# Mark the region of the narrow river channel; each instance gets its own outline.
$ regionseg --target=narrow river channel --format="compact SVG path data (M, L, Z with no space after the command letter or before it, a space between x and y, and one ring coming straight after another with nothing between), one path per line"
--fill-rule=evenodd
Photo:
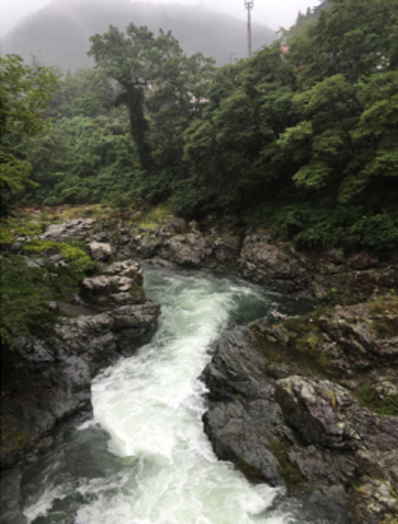
M76 426L68 426L56 436L54 447L26 472L23 483L23 498L24 512L30 524L284 524L318 522L302 517L298 505L279 504L281 491L266 485L252 485L230 464L217 460L203 431L201 417L205 410L204 385L197 379L210 358L208 347L228 321L242 322L265 316L303 313L309 306L300 301L264 291L259 287L234 278L220 277L202 272L188 272L149 268L145 272L145 286L148 297L163 305L157 333L151 343L141 348L136 356L120 360L97 377L92 386L93 418Z

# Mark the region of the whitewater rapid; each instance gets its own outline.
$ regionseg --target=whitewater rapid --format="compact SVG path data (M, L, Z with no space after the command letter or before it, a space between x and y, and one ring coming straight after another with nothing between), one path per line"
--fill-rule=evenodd
M210 358L209 347L229 321L246 321L261 316L299 312L300 304L294 300L263 292L260 288L234 278L217 277L211 274L148 269L145 274L145 286L148 297L161 304L162 311L157 332L151 343L141 348L135 356L122 359L99 375L92 384L93 418L59 436L53 450L30 470L25 481L24 494L24 512L30 524L284 524L298 522L293 515L273 504L283 490L265 485L252 485L230 463L218 461L203 430L201 418L206 408L203 384L198 378Z

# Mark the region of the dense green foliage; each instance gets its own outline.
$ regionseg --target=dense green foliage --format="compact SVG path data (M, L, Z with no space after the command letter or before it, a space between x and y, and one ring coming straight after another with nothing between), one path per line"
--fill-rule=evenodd
M45 113L55 88L56 78L50 69L41 67L35 70L25 65L20 57L16 55L8 55L4 57L0 56L0 185L2 194L1 201L3 214L7 212L10 206L13 193L22 189L26 184L31 171L31 165L27 159L23 141L28 137L34 136L44 130L48 124Z
M44 328L52 324L56 313L48 305L48 300L43 290L48 288L47 274L39 267L30 265L22 255L15 255L11 257L0 256L1 272L1 320L0 335L3 348L16 349L20 347L18 337L42 333Z
M56 311L49 306L49 301L65 298L72 292L77 291L78 285L86 275L95 271L96 265L81 248L67 243L35 241L26 245L24 254L0 255L1 275L1 319L0 336L3 350L21 350L20 337L49 335L57 318ZM43 253L61 255L62 264L52 262Z
M139 200L155 204L170 203L176 212L188 218L199 218L207 213L236 213L249 223L270 222L284 238L293 240L302 248L342 247L346 250L365 249L384 255L398 248L398 210L396 205L398 188L398 0L332 0L304 17L312 22L289 41L290 51L284 54L279 41L257 52L252 58L214 70L211 61L198 54L186 58L172 34L161 31L157 37L146 28L130 24L125 34L112 25L106 33L91 37L91 52L96 62L96 71L86 70L60 78L51 111L53 126L49 133L30 139L27 145L29 159L33 167L32 178L40 186L22 192L20 202L54 204L109 203L117 207L130 206Z
M50 335L57 318L56 310L48 305L51 301L67 299L71 294L78 291L79 285L85 276L95 273L98 265L86 252L84 246L70 241L66 242L41 241L37 239L24 242L18 252L7 250L9 245L21 236L34 236L41 233L42 225L37 221L25 223L23 219L17 218L2 219L1 237L0 241L2 252L0 256L1 276L0 304L1 318L0 335L2 350L22 350L21 337Z

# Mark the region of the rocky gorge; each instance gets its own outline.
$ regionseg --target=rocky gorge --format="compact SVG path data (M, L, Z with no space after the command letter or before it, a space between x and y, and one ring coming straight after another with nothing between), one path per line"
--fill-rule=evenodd
M313 500L338 522L395 523L398 512L398 420L397 416L398 388L398 305L393 290L398 289L398 264L395 258L383 261L364 252L346 258L335 249L320 253L299 253L291 244L279 241L267 230L247 230L231 217L218 222L189 223L173 217L156 226L144 227L124 223L110 224L100 220L82 219L51 225L40 235L43 240L60 241L72 238L85 242L90 255L100 264L100 274L83 280L79 294L67 302L54 304L65 316L57 331L58 335L46 344L38 340L24 342L26 350L22 362L9 362L10 369L2 385L2 417L9 417L10 445L2 445L3 484L16 487L21 469L10 467L35 459L35 455L51 445L51 432L58 423L90 405L90 380L100 369L148 341L156 328L160 307L146 299L140 263L239 272L246 278L274 291L314 299L330 306L304 319L291 319L270 323L260 319L249 326L236 326L223 333L212 351L213 359L201 376L209 389L209 408L204 417L204 426L218 458L233 461L250 479L277 485L286 484L290 493L304 501ZM14 496L14 505L9 503L1 522L22 522ZM359 402L365 395L369 401L367 409Z

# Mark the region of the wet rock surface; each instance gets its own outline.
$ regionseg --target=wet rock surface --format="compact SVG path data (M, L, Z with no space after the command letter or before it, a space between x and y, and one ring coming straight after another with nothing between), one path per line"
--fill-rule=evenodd
M255 327L231 327L214 346L214 357L202 376L209 389L209 408L204 417L204 427L219 458L232 461L252 480L278 485L286 483L290 494L298 496L303 507L319 507L319 520L332 516L334 524L395 522L398 511L398 441L397 416L381 415L363 407L352 395L364 387L374 404L393 407L398 400L398 311L392 299L391 305L363 304L337 307L307 320L305 329L297 325L297 319L279 324L258 320ZM159 225L147 228L119 223L115 226L91 219L78 219L49 226L40 239L53 241L73 239L86 242L91 256L101 264L101 274L84 280L80 293L67 303L58 303L57 308L67 316L50 344L37 341L25 341L25 355L17 362L10 359L4 372L2 414L8 418L8 443L2 449L2 467L7 468L22 459L34 461L35 454L51 445L51 431L59 421L90 407L90 381L99 370L148 341L156 328L159 306L146 300L141 271L136 259L165 267L177 266L216 269L238 269L243 276L274 291L318 299L343 302L354 297L364 299L398 288L398 260L382 261L367 253L354 254L347 261L336 249L318 253L300 253L288 243L277 242L268 231L245 231L233 216L215 224L211 219L198 224L171 217ZM5 470L4 482L7 487L1 524L24 523L23 518L8 491L19 487L19 472L14 468ZM315 364L302 363L301 359L275 359L275 353L283 353L287 348L309 356Z
M205 430L219 459L230 460L251 479L277 485L285 483L291 495L298 497L303 505L315 501L323 510L322 518L332 518L332 522L343 522L376 524L395 518L398 513L398 416L378 414L362 406L350 390L334 380L308 375L308 369L295 362L294 366L273 363L278 346L262 337L255 336L249 327L236 327L226 331L214 347L213 357L201 376L208 388L208 409L203 418ZM280 337L282 325L276 328L276 338ZM269 335L272 330L271 324L265 333Z
M240 270L243 276L266 286L270 289L286 293L297 293L302 292L308 289L310 285L309 264L307 260L294 249L291 245L281 243L277 244L273 244L269 235L265 233L261 234L252 234L246 236L240 255L239 262Z
M2 468L9 468L32 451L39 452L48 445L48 438L56 424L82 410L90 408L90 386L92 378L103 368L113 363L122 355L131 355L137 348L150 341L156 329L157 319L160 314L160 306L145 298L142 273L139 265L131 259L103 267L103 274L83 280L79 296L75 296L68 304L61 304L58 309L66 311L72 316L62 318L53 337L45 342L38 340L22 340L23 353L9 356L2 369L2 425L3 429L1 456Z

